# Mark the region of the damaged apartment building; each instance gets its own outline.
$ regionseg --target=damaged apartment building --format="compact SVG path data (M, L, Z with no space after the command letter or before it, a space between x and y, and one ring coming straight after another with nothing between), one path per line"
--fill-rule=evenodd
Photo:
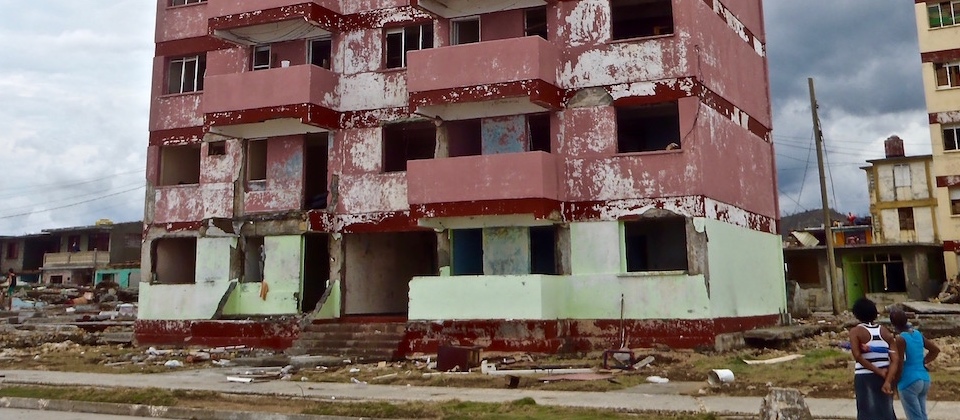
M430 352L445 343L482 346L491 350L563 351L663 344L682 347L709 346L721 334L777 323L785 309L783 260L776 228L778 213L763 17L761 0L260 0L159 0L147 172L148 186L137 340L142 344L243 344L282 348L291 346L311 325L331 326L383 322L399 325L397 353Z

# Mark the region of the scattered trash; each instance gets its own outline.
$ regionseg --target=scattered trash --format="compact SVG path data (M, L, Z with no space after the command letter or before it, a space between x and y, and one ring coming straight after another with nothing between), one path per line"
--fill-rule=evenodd
M658 376L650 376L646 378L646 381L651 383L660 384L668 383L669 379Z
M358 379L351 377L351 382L355 384L359 387L365 387L367 384L367 382L358 380Z
M639 370L639 369L648 365L654 362L655 360L654 356L649 356L631 366L635 370Z
M361 371L361 369L357 368L351 368L350 370L349 368L349 373L357 373Z
M185 365L181 362L177 360L170 360L165 363L164 364L165 367L172 368L179 368L184 366Z
M751 365L765 364L765 365L781 363L798 359L804 357L804 355L798 354L795 354L771 359L759 360L752 360L742 359L746 364Z
M545 382L550 381L585 381L608 380L613 379L614 375L610 374L590 373L580 373L576 374L565 374L542 377L538 380Z
M381 375L373 378L370 380L375 380L373 381L384 379L398 376L398 373L391 373L389 374Z
M486 360L483 360L480 365L481 373L489 375L529 375L536 374L549 375L570 374L593 373L596 371L591 368L556 368L522 369L514 369L498 370L496 366L487 362Z
M727 369L712 369L708 374L708 383L712 386L719 386L726 383L732 383L735 378L734 374L731 370Z

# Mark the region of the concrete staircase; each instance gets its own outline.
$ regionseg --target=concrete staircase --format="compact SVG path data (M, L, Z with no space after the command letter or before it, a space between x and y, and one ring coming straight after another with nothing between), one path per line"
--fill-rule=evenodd
M303 355L332 356L348 358L358 362L392 361L402 357L400 349L406 337L406 324L402 322L326 323L309 323L302 329L300 338L285 352L289 355Z

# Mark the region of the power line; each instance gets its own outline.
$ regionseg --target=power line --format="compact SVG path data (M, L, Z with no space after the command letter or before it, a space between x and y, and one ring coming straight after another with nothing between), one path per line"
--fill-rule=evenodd
M82 185L95 182L114 178L125 175L136 174L145 174L145 170L138 170L136 171L123 172L103 177L72 183L65 184L55 183L40 184L26 185L9 188L0 189L1 192L12 191L29 190L38 188L51 186L56 189Z
M89 192L69 197L61 198L53 200L49 200L46 204L61 202L63 202L90 196L96 194L102 193L102 191L97 191L95 192ZM11 207L2 209L2 211L10 211L22 209L32 207L34 204L21 205L23 206ZM143 181L138 181L138 182L121 186L115 188L125 188L135 186L143 185ZM114 187L109 188L114 190Z
M65 205L44 209L36 210L28 212L16 214L0 216L0 219L7 219L32 215L34 214L67 208L115 196L145 188L145 185L139 185L138 187L89 199Z

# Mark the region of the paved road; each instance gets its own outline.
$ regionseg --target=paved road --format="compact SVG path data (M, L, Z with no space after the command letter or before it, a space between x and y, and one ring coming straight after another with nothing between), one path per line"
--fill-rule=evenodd
M117 416L100 414L91 414L67 412L32 410L10 409L0 408L0 419L7 420L123 420L146 419L142 417ZM151 420L162 420L164 419L151 418Z

